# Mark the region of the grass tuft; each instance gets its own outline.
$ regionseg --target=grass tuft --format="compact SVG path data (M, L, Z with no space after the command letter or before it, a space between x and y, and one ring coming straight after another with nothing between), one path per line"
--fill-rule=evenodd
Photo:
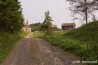
M16 42L23 38L23 36L24 36L28 33L22 32L18 32L20 33L12 33L14 34L8 33L0 33L0 65L2 62L12 49L15 45Z

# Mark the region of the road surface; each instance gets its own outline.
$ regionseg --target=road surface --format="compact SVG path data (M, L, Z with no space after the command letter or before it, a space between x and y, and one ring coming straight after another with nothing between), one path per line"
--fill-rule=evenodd
M10 53L6 58L2 64L0 65L83 65L79 63L80 64L73 63L73 61L76 61L79 60L72 55L68 53L63 53L65 52L60 49L54 46L53 46L46 41L42 39L36 39L32 38L32 33L29 33L26 37L17 43L16 44L16 45Z

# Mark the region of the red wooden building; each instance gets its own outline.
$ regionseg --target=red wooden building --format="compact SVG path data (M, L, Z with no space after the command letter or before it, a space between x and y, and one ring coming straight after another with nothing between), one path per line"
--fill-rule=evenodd
M62 30L70 30L75 29L76 26L75 23L63 23L61 27L62 27Z

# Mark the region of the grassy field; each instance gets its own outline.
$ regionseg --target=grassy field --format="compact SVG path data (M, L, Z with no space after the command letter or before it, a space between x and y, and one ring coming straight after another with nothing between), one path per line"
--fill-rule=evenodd
M2 62L11 50L14 46L16 42L23 38L23 36L24 36L28 33L21 32L20 33L16 33L12 34L8 33L0 33L0 64Z
M85 25L77 29L70 31L55 31L52 36L53 37L42 35L40 35L45 33L40 32L36 32L35 34L35 38L37 34L37 37L43 38L50 42L52 44L60 48L65 50L66 51L74 54L80 57L82 61L83 60L90 61L94 61L98 60L98 21L90 23L87 25ZM87 64L90 65L98 65L98 62L93 64Z

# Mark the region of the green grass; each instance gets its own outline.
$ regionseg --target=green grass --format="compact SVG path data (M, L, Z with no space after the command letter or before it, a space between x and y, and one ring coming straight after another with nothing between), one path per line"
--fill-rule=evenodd
M17 41L18 41L23 38L24 35L25 37L26 33L22 32L18 33L13 33L15 34L6 33L0 33L0 65L2 62L12 49Z
M65 37L67 35L78 40L87 42L91 41L96 42L98 42L98 21L94 22L92 22L77 29L73 30L66 34L65 33Z
M76 50L75 51L76 54L86 60L98 60L98 21L94 21L96 22L92 22L77 29L71 31L64 35L66 37L68 37L75 40L78 40L79 42L80 49ZM98 65L98 63L96 64L94 65Z
M39 31L41 32L37 31L33 33L33 37L38 38L42 38L44 35L45 34L41 31Z
M98 62L98 21L94 22L92 22L86 25L83 25L82 27L75 29L71 31L66 31L68 32L64 31L60 31L62 32L58 31L54 32L55 33L51 36L53 37L47 36L44 35L44 36L39 33L41 37L39 38L43 38L50 42L52 44L58 47L63 49L68 52L72 53L78 56L83 60L93 61L97 60ZM90 65L98 65L98 63L94 64L87 64ZM38 38L38 33L37 36Z

